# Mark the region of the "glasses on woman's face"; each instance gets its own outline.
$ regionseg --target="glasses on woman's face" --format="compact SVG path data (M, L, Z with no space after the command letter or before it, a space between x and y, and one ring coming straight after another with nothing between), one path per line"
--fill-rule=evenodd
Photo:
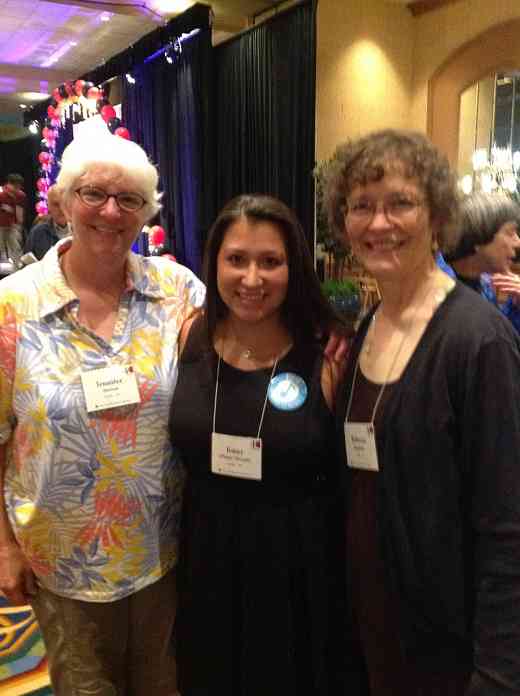
M347 201L346 217L352 221L369 224L373 219L380 205L383 212L387 219L393 222L401 222L413 219L417 214L420 208L424 205L424 201L407 194L399 194L390 196L384 200L377 201L363 196Z
M101 208L110 198L114 198L119 208L124 211L129 212L135 212L143 208L147 201L139 194L130 192L122 192L115 194L109 194L102 189L90 186L83 186L75 190L75 192L83 203L87 206L93 208Z

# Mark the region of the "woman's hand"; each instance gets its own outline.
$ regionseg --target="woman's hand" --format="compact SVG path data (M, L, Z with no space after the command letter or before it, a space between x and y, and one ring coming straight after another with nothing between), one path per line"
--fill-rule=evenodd
M27 560L18 544L14 541L10 541L0 546L0 589L4 594L11 605L16 606L25 605L29 604L32 596L36 594L37 589L34 574Z
M498 293L506 294L512 298L515 304L520 304L520 276L513 273L507 274L495 274L491 276L492 283L495 290Z
M324 360L321 378L322 389L327 403L330 409L334 410L335 399L338 387L345 373L350 345L350 339L333 332L330 336L324 351Z

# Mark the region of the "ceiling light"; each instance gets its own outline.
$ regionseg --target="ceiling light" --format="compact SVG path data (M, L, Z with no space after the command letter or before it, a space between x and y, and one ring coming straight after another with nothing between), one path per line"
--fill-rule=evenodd
M27 105L23 103L20 103L19 106L21 110L22 108L22 110L27 108Z
M125 75L125 77L128 83L132 85L136 84L136 80L132 75L131 73L127 72Z
M159 12L166 13L179 13L183 12L195 3L189 0L157 0L154 4L154 9Z
M29 131L33 134L38 134L39 130L39 125L37 121L32 121L28 127Z
M110 21L113 15L109 12L103 12L100 16L100 20L103 22L107 22Z

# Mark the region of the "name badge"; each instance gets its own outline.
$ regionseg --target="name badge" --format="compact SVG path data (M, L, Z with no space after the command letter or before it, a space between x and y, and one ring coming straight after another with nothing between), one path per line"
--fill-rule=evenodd
M377 472L379 471L374 427L372 423L361 423L345 422L344 427L345 441L347 456L347 465L351 468Z
M92 412L139 403L140 397L136 376L131 365L115 365L107 367L88 371L81 374L82 385L88 412Z
M211 471L216 474L254 480L262 480L262 440L258 438L235 436L212 432Z

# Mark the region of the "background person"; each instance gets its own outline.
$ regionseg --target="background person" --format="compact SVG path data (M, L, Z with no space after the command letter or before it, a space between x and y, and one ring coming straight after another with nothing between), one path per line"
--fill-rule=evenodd
M183 327L179 379L171 407L170 430L172 440L179 448L188 473L183 510L177 650L179 670L179 689L184 696L276 696L284 694L335 695L344 693L343 543L335 461L333 405L336 379L333 363L323 357L322 341L336 318L321 292L301 226L286 205L268 196L242 195L225 205L211 229L205 252L204 273L208 297L203 312Z
M483 695L520 693L520 474L517 457L520 449L520 341L509 323L487 302L440 270L433 259L438 245L444 248L457 221L456 183L445 158L419 133L385 129L338 147L327 187L328 215L338 231L343 231L355 255L380 286L382 301L362 322L350 354L345 383L338 393L338 433L347 509L347 566L350 604L355 618L361 672L368 671L366 690L371 696L439 696Z
M177 339L182 324L203 299L204 287L188 269L167 260L139 257L129 251L143 224L158 211L157 172L138 144L108 134L100 140L74 140L64 151L58 180L62 208L74 232L55 246L41 260L0 282L0 452L2 459L2 504L0 508L0 588L14 606L32 602L45 641L54 693L60 696L104 696L127 693L142 696L171 696L175 691L175 666L171 645L175 608L175 572L182 483L180 464L167 436L167 417L177 373Z
M22 189L23 187L23 177L19 174L8 174L5 184L0 189L0 243L2 247L0 255L11 260L16 268L22 252L23 229L24 217L24 209L26 201L26 196Z
M41 260L47 251L61 239L71 233L65 215L60 206L60 192L58 186L54 185L48 189L48 205L49 215L45 221L42 221L32 227L25 242L24 249L24 253L33 253L38 260Z
M446 259L456 273L457 279L478 292L486 299L494 304L511 322L516 330L520 332L520 277L512 272L512 265L520 248L519 226L520 222L520 206L508 196L493 194L478 193L464 198L461 207L461 218L457 239L453 249L446 254ZM498 302L497 292L506 296L505 301Z

